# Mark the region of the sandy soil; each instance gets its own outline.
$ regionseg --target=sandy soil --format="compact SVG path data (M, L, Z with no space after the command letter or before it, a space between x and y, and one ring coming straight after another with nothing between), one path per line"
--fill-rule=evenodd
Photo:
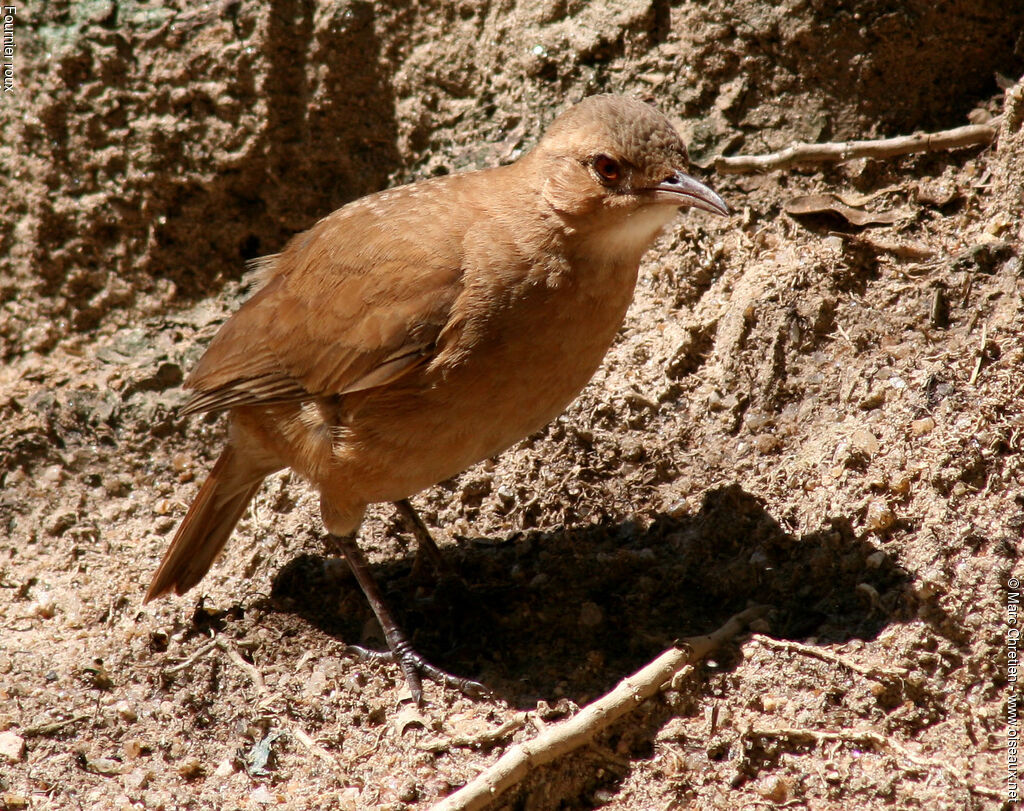
M572 714L681 637L708 631L753 602L773 607L759 626L602 734L592 746L536 771L497 808L1006 808L1007 700L1007 600L1024 533L1024 278L1021 261L1024 170L1024 13L999 2L548 2L318 5L290 1L193 4L99 0L17 8L17 89L0 100L0 460L0 809L428 808L544 725ZM201 590L143 607L148 578L223 441L223 418L178 418L179 383L219 325L248 293L243 266L344 202L392 183L515 159L567 103L603 89L636 94L672 115L701 165L717 154L762 153L794 142L865 138L992 121L1000 133L994 146L748 176L706 176L736 210L728 220L687 213L646 258L635 303L605 366L571 409L536 437L415 498L456 576L414 576L409 541L389 506L373 510L361 536L377 575L420 650L438 663L487 684L494 696L472 700L428 684L426 707L410 708L396 668L354 658L347 644L380 645L378 628L343 564L324 556L315 499L287 474L269 481ZM791 217L785 206L804 194L830 194L885 221L861 227L834 213ZM466 744L525 709L533 721L493 743Z

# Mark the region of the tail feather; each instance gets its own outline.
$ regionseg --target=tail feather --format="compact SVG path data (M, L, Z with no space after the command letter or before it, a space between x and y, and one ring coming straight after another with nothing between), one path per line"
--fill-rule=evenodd
M238 468L235 450L229 445L222 453L189 509L153 578L145 599L146 603L172 591L180 595L192 588L204 577L224 547L234 528L262 483L264 475L253 481L251 473L243 473Z

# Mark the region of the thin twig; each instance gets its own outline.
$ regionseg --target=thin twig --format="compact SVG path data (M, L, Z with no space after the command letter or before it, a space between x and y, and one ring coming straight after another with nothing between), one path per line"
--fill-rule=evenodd
M800 728L778 728L776 729L748 729L741 736L746 739L757 738L770 738L809 741L816 743L829 742L841 742L859 745L869 745L881 750L887 750L913 764L924 768L939 769L947 773L956 781L972 792L984 796L997 798L1001 796L996 790L972 783L954 765L941 760L923 757L912 752L900 744L872 730L822 731Z
M742 155L716 158L714 163L715 171L725 174L751 173L785 169L798 164L846 161L857 158L884 158L907 154L946 150L989 144L994 141L997 135L998 119L987 124L969 125L949 130L932 133L922 133L885 139L825 143L816 144L798 143L778 152L755 156Z
M475 735L454 736L450 738L440 737L420 744L416 747L424 751L435 752L446 751L455 747L462 747L478 749L494 745L525 726L530 716L528 712L519 712L499 726Z
M534 739L512 747L495 763L461 789L435 805L433 811L469 811L483 808L504 792L518 783L532 770L590 743L595 736L609 725L660 691L680 669L699 660L744 630L747 624L765 612L765 607L755 607L739 613L710 635L690 638L677 644L641 670L619 683L613 690L585 707L573 717L548 727Z
M219 640L213 639L190 656L178 664L165 669L161 672L165 676L173 676L192 667L198 661L202 658L207 655L219 646Z
M810 657L826 663L839 665L866 678L881 682L892 681L898 681L902 679L900 674L890 671L864 667L829 651L788 640L780 640L757 633L752 635L751 640L772 649L786 651Z
M59 721L28 727L20 730L20 734L23 738L42 737L47 737L56 733L68 726L84 721L89 720L90 715L78 715L61 721Z
M259 693L265 693L267 689L263 677L254 665L245 660L233 645L219 637L212 640L179 664L163 670L162 673L166 676L173 676L191 667L199 660L214 650L219 649L225 653L232 662L246 673Z
M236 648L229 643L219 638L217 641L218 646L227 654L228 658L248 675L258 693L263 694L267 689L262 675L256 667L244 659Z
M969 385L973 386L976 382L984 359L987 342L987 321L982 326L981 343L976 362L969 380Z
M301 727L293 726L290 729L292 735L311 752L332 767L341 767L336 758L327 750L321 746L307 733Z

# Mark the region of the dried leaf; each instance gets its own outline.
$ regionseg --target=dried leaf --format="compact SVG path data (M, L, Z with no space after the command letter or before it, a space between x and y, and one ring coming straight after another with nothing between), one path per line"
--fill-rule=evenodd
M863 211L843 203L836 195L827 194L797 196L784 203L784 210L793 217L829 215L836 216L857 227L864 227L870 225L886 225L894 223L906 215L906 211L894 210L883 212L873 212Z

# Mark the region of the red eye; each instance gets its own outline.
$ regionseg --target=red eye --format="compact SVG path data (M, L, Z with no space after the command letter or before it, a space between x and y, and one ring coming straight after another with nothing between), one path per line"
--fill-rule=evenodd
M615 160L605 155L597 155L593 161L593 166L595 170L602 179L607 182L617 182L621 177L622 171L619 163Z

